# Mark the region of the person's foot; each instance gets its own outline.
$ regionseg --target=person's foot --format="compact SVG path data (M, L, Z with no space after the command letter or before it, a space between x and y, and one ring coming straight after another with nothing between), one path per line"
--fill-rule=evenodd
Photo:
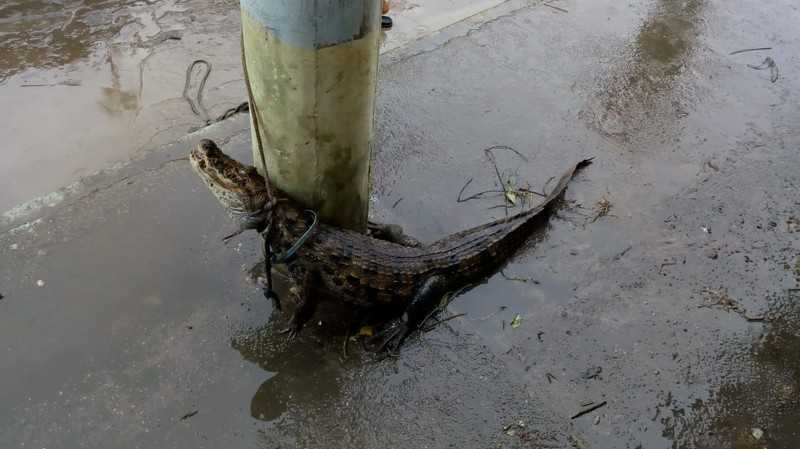
M391 18L385 15L390 11L390 5L389 0L382 0L382 18L381 25L382 29L388 29L392 28L393 22Z

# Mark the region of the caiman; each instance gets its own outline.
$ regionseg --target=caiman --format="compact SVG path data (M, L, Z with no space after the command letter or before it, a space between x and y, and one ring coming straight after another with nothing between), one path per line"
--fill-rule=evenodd
M418 327L443 295L479 281L493 274L519 249L534 230L540 227L577 170L589 164L591 159L582 160L564 173L541 203L523 212L450 235L432 243L421 244L397 232L397 228L375 225L371 226L374 232L384 234L384 239L320 223L314 213L271 184L251 166L246 166L223 153L212 140L201 141L190 153L190 164L240 227L237 233L250 229L258 230L264 238L267 262L286 262L292 286L289 290L298 304L286 331L293 337L313 314L315 303L312 291L321 288L334 297L358 306L399 306L403 313L397 324L383 342L382 347L397 348L412 330ZM281 307L269 283L265 294ZM268 276L272 265L268 263L266 268Z

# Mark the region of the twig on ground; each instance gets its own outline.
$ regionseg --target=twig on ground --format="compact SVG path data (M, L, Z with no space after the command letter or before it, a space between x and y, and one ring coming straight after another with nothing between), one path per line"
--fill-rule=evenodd
M568 13L569 11L565 9L552 5L548 3L543 3L543 5L551 8L564 13Z
M439 320L434 324L426 328L422 329L423 332L428 332L434 329L443 323L451 320L457 318L462 317L466 315L466 313L460 313L453 315L444 319Z
M199 410L195 410L193 411L188 413L182 416L180 419L182 421L192 417L198 414L199 412Z
M729 55L734 55L747 52L771 50L773 48L771 47L760 47L758 48L750 48L733 51L734 52L729 53Z
M589 407L580 411L571 417L572 421L573 420L598 409L606 405L608 401L604 401L600 403Z

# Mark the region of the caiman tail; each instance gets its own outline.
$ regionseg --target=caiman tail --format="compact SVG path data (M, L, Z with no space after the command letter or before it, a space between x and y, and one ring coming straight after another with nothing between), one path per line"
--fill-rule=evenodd
M581 161L565 172L541 203L521 213L456 233L431 244L426 252L421 258L458 278L467 277L490 273L520 247L545 217L556 201L564 192L569 182L578 170L590 164L592 158Z
M396 321L394 325L377 337L379 350L388 349L393 350L399 347L411 331L419 327L440 301L441 295L456 288L485 277L495 272L521 247L537 226L543 223L555 202L565 191L568 183L577 171L591 163L591 159L584 159L562 175L554 187L540 204L524 212L451 235L428 246L424 254L417 255L421 267L417 269L425 275L414 276L416 289L412 299L405 309L402 317Z

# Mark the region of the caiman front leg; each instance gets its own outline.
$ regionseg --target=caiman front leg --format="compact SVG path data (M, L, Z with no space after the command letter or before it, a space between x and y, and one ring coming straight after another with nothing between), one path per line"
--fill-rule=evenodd
M384 240L404 246L413 247L418 247L422 244L418 240L404 233L403 229L400 225L379 223L368 221L367 228L368 235L377 239Z
M446 292L446 280L444 276L436 275L425 280L416 291L413 298L406 308L402 316L396 320L396 324L387 330L388 334L385 336L379 335L375 337L382 340L378 349L378 353L387 350L393 352L397 351L409 335L423 324L423 322L438 305L441 299Z
M262 293L267 300L270 300L273 306L277 310L281 310L281 305L279 297L273 289L272 274L272 252L270 248L268 236L262 233L264 243L263 248L265 279L265 284L262 288Z
M290 267L291 277L294 285L289 289L296 302L296 308L291 318L287 327L280 333L287 333L289 341L294 339L299 333L302 328L313 315L316 308L316 298L311 296L312 286L317 276L315 272L296 267Z

